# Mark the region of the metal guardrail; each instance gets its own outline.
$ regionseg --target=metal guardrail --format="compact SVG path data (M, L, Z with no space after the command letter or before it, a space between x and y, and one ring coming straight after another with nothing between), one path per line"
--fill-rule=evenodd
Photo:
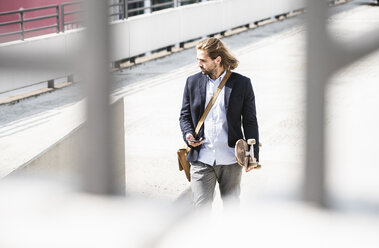
M19 31L2 33L0 32L0 38L5 37L10 37L16 35L20 35L21 40L25 40L25 33L29 33L37 31L55 28L57 33L64 32L69 29L78 28L83 26L83 20L79 17L83 12L83 1L77 1L73 2L65 3L58 5L54 5L43 7L27 9L22 9L15 11L6 12L0 13L0 17L5 16L19 15L19 20L0 23L0 28L2 27L14 25L19 25ZM210 0L119 0L119 3L113 3L108 5L109 11L108 16L111 20L109 21L122 20L132 16L153 12L169 8L172 8L204 1L212 1ZM56 18L55 24L43 26L37 28L25 29L25 23L29 22L45 20L52 18ZM34 18L25 19L25 13L30 12L44 10L47 9L55 9L55 14L36 17Z
M22 9L15 11L0 13L0 17L5 16L19 15L19 20L6 22L4 23L0 23L0 27L9 26L19 24L20 26L20 31L6 33L0 34L0 37L12 36L16 35L20 35L21 40L24 40L25 36L25 33L28 33L43 30L54 28L56 28L56 32L59 33L59 5L52 5L44 7L27 9ZM53 25L44 26L36 28L26 29L25 28L25 23L51 19L51 18L55 18L57 22ZM42 10L46 10L48 9L55 9L55 14L50 15L46 15L38 17L25 19L25 13L28 12L34 12Z
M120 6L120 12L115 14L120 14L120 19L124 19L133 16L141 14L149 13L169 8L173 8L189 4L198 3L203 0L120 0L120 4L113 4L113 6ZM206 0L209 1L211 0Z
M66 19L66 17L71 16L71 17L77 14L81 14L83 11L81 5L84 3L82 2L69 2L71 3L67 3L61 4L61 30L63 33L66 29L66 26L69 25L77 24L80 25L83 21L80 19L78 19L70 21L65 21ZM68 7L71 7L74 6L74 8L78 8L80 9L71 10L67 10Z

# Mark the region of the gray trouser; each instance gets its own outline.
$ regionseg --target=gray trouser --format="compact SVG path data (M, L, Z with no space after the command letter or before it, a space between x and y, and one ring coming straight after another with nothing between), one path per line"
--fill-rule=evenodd
M242 171L242 167L237 164L227 165L221 165L211 166L198 161L196 162L191 162L191 185L193 196L193 202L196 207L200 207L202 206L209 205L213 202L216 180L219 184L219 187L222 199L225 205L226 200L230 200L239 203L240 187L241 177Z

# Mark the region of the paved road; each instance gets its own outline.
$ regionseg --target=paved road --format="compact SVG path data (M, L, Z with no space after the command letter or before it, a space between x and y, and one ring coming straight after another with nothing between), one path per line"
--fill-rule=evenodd
M262 144L261 158L264 169L243 175L242 201L299 198L302 182L304 109L305 30L301 16L270 24L223 39L241 62L237 71L251 78L255 93ZM125 97L127 189L129 193L145 198L175 199L188 185L182 173L177 170L176 151L182 144L178 121L183 89L186 77L197 71L194 48L173 55L114 73L114 97ZM337 73L328 87L326 129L327 127L328 182L334 203L355 208L354 201L358 200L360 207L372 209L378 203L379 187L377 177L379 173L375 142L379 137L377 129L379 118L375 113L378 103L379 53L375 53ZM80 94L80 84L13 105L0 107L0 150L0 177L5 175L49 146L84 120L83 111L84 102ZM379 9L357 1L334 8L330 23L331 34L337 39L347 41L379 26Z

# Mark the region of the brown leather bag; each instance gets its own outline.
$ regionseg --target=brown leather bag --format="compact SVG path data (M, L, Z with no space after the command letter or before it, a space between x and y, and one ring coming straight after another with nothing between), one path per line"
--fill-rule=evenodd
M190 150L190 147L185 147L187 148L182 148L177 151L177 155L178 159L179 169L180 171L184 170L187 180L190 181L190 164L187 160L187 157Z
M209 112L217 98L223 87L226 83L231 74L232 73L228 70L225 75L222 81L219 85L218 88L212 97L207 106L196 127L195 132L195 136L197 136ZM180 171L184 170L187 180L189 181L191 180L190 173L190 164L187 160L188 153L190 152L191 148L187 146L183 148L182 148L177 151L178 162L179 168Z

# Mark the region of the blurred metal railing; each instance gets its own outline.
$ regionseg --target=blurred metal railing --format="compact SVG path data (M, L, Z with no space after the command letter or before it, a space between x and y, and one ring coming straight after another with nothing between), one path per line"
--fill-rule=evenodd
M327 85L331 77L338 71L344 67L373 52L379 48L379 29L364 34L355 40L347 42L340 42L332 39L331 35L327 31L328 8L324 1L308 0L307 5L307 72L306 95L306 150L304 184L304 200L314 203L320 206L328 207L326 180L325 157L325 98Z
M117 194L116 189L117 187L113 173L115 169L115 159L112 155L115 148L112 145L112 122L110 114L110 94L109 59L110 44L112 38L109 34L108 13L109 8L104 0L86 0L83 5L86 29L85 34L87 40L84 55L81 59L82 73L85 89L87 102L86 111L87 118L86 135L83 148L81 173L82 185L84 191L96 194Z

